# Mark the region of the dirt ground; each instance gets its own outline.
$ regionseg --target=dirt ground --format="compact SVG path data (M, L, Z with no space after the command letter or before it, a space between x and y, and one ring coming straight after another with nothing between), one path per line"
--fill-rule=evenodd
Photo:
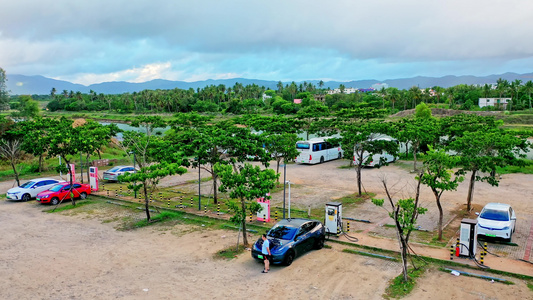
M158 225L133 231L116 231L113 212L105 211L92 211L88 214L46 213L41 210L46 207L32 201L27 203L0 201L0 226L3 230L0 245L0 299L185 299L189 298L208 299L277 299L281 297L303 299L381 299L389 280L400 274L401 268L398 263L341 252L346 246L329 243L333 248L313 251L299 258L289 267L273 267L269 274L261 274L262 266L251 258L248 252L230 261L213 259L214 252L235 245L237 232L204 230L183 225L167 226ZM346 161L337 160L320 165L288 165L286 178L291 181L291 201L293 206L303 209L324 207L325 203L355 192L355 172L351 169L339 169ZM431 270L420 278L416 288L406 299L440 299L461 298L484 299L533 299L533 294L522 280L508 278L516 285L505 285L463 276L458 277L435 270ZM510 201L518 214L517 243L526 243L533 218L533 207L531 203L531 175L512 174L503 176L500 187L491 187L482 183L476 183L475 204ZM366 190L383 197L380 180L384 175L395 187L397 197L411 196L414 175L396 165L383 168L363 170L363 183ZM343 213L345 217L371 220L372 224L355 223L355 230L379 234L380 225L388 223L386 212L367 202ZM450 212L465 202L467 185L463 183L457 192L445 193L443 198L447 219L451 218ZM429 189L422 189L423 206L428 207L431 213L422 216L420 224L430 230L436 216L434 198ZM168 185L182 184L198 176L193 169L191 173L166 179L161 184ZM273 206L280 206L283 198L280 192L273 195ZM210 182L202 183L202 194L209 194ZM5 193L12 183L0 183L0 192Z
M33 202L23 203L0 201L0 225L3 231L0 247L0 299L243 299L274 299L285 298L308 299L381 299L389 280L399 274L400 267L398 263L340 252L344 246L332 244L333 248L311 252L299 258L289 267L274 266L268 274L261 274L262 266L251 258L248 251L231 261L213 259L215 251L234 245L236 233L231 231L192 230L186 225L158 226L125 232L115 230L113 222L107 222L111 217L109 211L93 211L89 214L78 214L62 213L50 214L42 212L43 207ZM512 279L516 284L512 286L489 282L473 278L455 277L449 274L434 271L424 275L414 293L406 299L448 299L452 296L467 296L474 299L531 299L532 295L523 281Z

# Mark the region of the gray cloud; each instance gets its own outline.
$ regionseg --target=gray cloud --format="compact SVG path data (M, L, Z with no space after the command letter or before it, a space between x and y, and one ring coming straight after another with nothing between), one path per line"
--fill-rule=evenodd
M21 0L3 4L0 18L0 66L28 74L52 74L66 76L77 73L101 73L116 72L155 63L170 62L174 65L194 72L193 61L202 69L217 73L256 74L268 74L282 78L289 76L315 78L322 77L355 79L364 68L382 75L388 69L394 70L403 68L419 75L429 66L453 73L462 63L481 73L480 66L485 66L487 73L502 66L515 66L517 61L526 61L533 56L533 34L531 30L533 1L498 1L494 0L448 1L396 0L366 1L261 1L239 0L169 1L165 0L145 1L75 1L67 0L45 1Z

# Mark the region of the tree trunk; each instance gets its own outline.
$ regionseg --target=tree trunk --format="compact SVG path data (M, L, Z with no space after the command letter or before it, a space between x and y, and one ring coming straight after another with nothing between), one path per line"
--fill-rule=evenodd
M90 185L90 177L89 166L89 162L90 154L88 153L86 157L86 164L87 180Z
M361 170L362 169L361 160L360 162L356 168L357 180L358 192L358 196L362 196L362 189Z
M213 181L213 198L214 204L217 204L218 202L217 185L217 181L218 177L216 173L212 173Z
M243 239L243 243L244 247L249 247L246 230L246 210L245 201L242 197L241 200L241 206L243 218L242 219L242 227Z
M145 197L145 208L147 219L148 223L149 222L151 218L150 219L149 202L149 198L147 192L147 184L146 180L144 181L143 182L143 189Z
M19 175L16 169L16 165L15 165L13 160L12 159L10 163L14 172L16 183L17 181L17 186L21 186L20 185Z
M442 235L443 217L443 211L442 206L440 200L440 196L439 196L437 191L434 190L433 192L434 192L436 199L437 206L439 210L438 232L438 240L441 241L442 239Z
M470 180L468 192L467 201L467 212L470 212L471 210L471 203L473 198L474 188L475 181L476 175L477 170L473 170L472 173Z
M413 152L414 160L414 171L417 171L417 154L419 147L419 142L417 142L415 147L413 147L412 152Z
M42 171L42 155L43 157L42 153L40 156L39 154L39 173L43 172Z
M72 193L73 183L73 176L74 176L72 172L71 171L70 164L68 160L64 157L64 159L66 163L67 167L69 170L69 176L70 184L69 195L71 198L72 203L74 207L76 205L75 198L74 198Z
M407 257L408 253L407 252L408 246L404 238L402 237L400 237L401 246L402 266L402 270L405 283L406 281L407 283L409 279L408 274L407 261Z

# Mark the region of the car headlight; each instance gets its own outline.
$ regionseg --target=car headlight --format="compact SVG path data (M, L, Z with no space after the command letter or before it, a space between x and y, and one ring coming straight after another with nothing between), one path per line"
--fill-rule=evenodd
M10 194L14 194L14 195L22 193L19 191L15 191L17 192L10 192Z
M503 230L509 230L510 228L510 226L505 226L505 227L501 229Z
M49 195L44 195L39 197L42 199L48 198L51 196Z

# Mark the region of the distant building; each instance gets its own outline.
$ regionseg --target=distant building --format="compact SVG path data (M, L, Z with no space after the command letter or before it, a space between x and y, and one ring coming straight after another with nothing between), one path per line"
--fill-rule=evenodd
M511 100L513 98L479 98L479 107L481 108L489 106L495 107L499 109L506 109L508 104Z
M313 96L316 101L326 102L325 101L325 95L323 94L314 94Z
M263 102L267 99L269 99L273 97L266 95L264 92L262 96Z
M383 89L387 89L389 87L387 83L377 83L371 86L374 90L381 91Z

